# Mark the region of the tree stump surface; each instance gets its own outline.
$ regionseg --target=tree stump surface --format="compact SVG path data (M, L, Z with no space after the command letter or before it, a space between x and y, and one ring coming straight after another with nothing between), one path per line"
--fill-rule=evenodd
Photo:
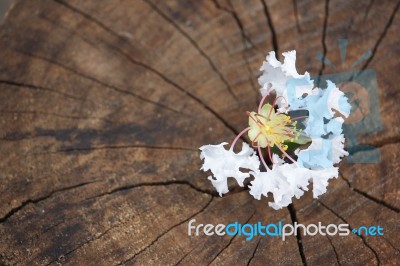
M400 26L399 1L265 1L260 0L168 1L141 0L129 1L25 1L15 1L0 29L0 122L0 265L113 265L117 264L156 265L303 265L399 265L399 210L400 206L399 181L399 65L400 48L398 41ZM201 164L198 147L232 140L247 123L246 110L254 110L260 97L257 81L258 70L267 53L273 50L279 53L296 49L299 74L307 71L314 75L339 72L341 63L337 41L341 37L349 40L345 65L349 68L367 49L372 51L371 57L355 68L374 69L377 73L380 114L383 128L379 132L359 135L359 143L376 146L382 155L380 164L350 164L344 160L340 165L340 178L330 181L327 193L315 200L310 190L288 208L276 211L268 207L266 198L256 200L244 190L236 189L223 197L217 196L205 173L199 171ZM196 219L196 223L261 222L275 223L334 224L348 223L352 227L379 225L384 228L384 236L290 236L285 242L277 237L256 237L249 242L242 236L188 236L187 227L190 219ZM324 54L336 65L336 69L316 59L316 52Z

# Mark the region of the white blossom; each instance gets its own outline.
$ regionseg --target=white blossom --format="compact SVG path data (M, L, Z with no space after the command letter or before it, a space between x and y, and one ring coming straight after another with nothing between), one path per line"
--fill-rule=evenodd
M344 150L344 144L345 140L344 135L338 135L340 136L336 136L331 139L331 144L330 157L333 163L335 164L340 162L342 157L347 156L350 154L348 152Z
M206 171L211 170L213 175L208 177L208 178L221 196L229 191L227 181L228 177L233 177L241 187L243 185L244 179L250 176L248 172L244 172L240 169L247 169L253 171L258 171L260 163L255 151L247 144L243 142L242 150L237 154L232 151L234 150L227 150L223 147L228 143L225 142L218 145L205 145L200 148L201 151L200 158L205 160L201 170Z
M308 188L307 187L310 176L309 174L309 170L305 168L299 168L293 164L284 163L280 165L274 165L273 169L266 172L251 172L255 179L251 182L250 193L255 199L260 199L262 194L268 198L268 193L272 193L275 202L269 202L269 206L277 210L278 209L288 206L292 201L292 197L300 198Z
M304 193L304 191L308 191L308 186L311 181L313 184L313 195L315 199L326 192L326 188L328 184L328 179L335 178L338 176L338 168L334 167L318 169L311 169L299 167L294 164L289 164L285 163L280 165L274 165L272 170L265 172L252 172L252 175L256 178L251 182L250 193L255 198L259 200L262 195L268 197L268 193L272 193L274 200L273 202L269 202L269 206L277 210L287 206L292 202L293 197L300 198Z
M249 192L254 198L259 199L263 196L268 197L270 193L274 198L268 205L275 209L280 209L289 205L294 197L301 198L312 182L313 197L316 198L325 193L330 179L338 177L338 167L334 165L339 163L343 157L349 154L344 149L345 139L342 130L344 119L339 116L349 117L351 107L345 94L336 87L331 81L327 81L327 88L316 88L307 71L302 75L298 73L295 65L296 61L296 51L283 52L284 62L282 63L276 59L275 52L270 52L260 68L262 74L259 79L261 95L266 96L274 90L277 97L276 101L278 113L275 113L274 106L268 105L263 105L265 97L260 104L257 112L248 112L249 118L249 127L239 134L234 144L242 133L248 130L249 139L261 148L267 148L270 154L272 147L277 146L280 150L292 163L287 163L276 154L272 154L273 167L264 172L259 171L261 153L257 156L254 150L244 143L241 152L235 154L232 149L226 150L223 146L228 143L202 146L200 158L205 160L201 169L205 171L211 170L212 176L208 177L220 195L228 192L227 178L231 177L235 178L238 184L243 187L243 180L251 175L255 177L251 183ZM303 131L296 129L298 124L293 122L287 112L307 109L308 113L306 118L302 117L292 118L305 126ZM288 149L287 142L294 142L301 145L311 142L307 148L301 147L295 151L297 161L284 151ZM268 167L263 159L264 167Z
M268 95L273 89L276 93L277 97L281 96L287 99L288 98L287 91L287 81L294 79L301 79L307 82L300 87L306 92L311 90L313 86L309 73L307 72L303 75L298 74L295 66L296 56L296 51L294 50L282 54L284 57L284 63L282 63L276 59L275 51L271 51L267 56L260 69L263 73L258 80L261 87L260 91L261 91L262 96ZM278 99L278 107L281 108L285 103L282 99Z
M328 185L328 180L332 178L337 178L338 176L338 168L336 167L332 167L328 168L316 169L310 170L312 182L313 182L313 197L316 198L325 193L327 189L326 189Z

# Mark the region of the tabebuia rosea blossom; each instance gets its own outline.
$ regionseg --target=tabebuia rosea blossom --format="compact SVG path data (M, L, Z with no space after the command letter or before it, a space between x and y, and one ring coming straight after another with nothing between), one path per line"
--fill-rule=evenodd
M254 198L258 199L271 193L274 201L268 203L272 208L277 209L288 206L292 201L293 197L300 198L308 189L310 182L312 185L314 199L326 192L329 179L338 177L338 167L334 165L339 163L342 157L349 155L344 149L345 138L342 133L342 126L345 118L349 116L351 107L346 96L332 82L327 81L327 88L317 88L307 72L301 76L295 68L296 51L283 53L284 59L283 63L277 60L274 52L270 52L261 67L262 74L259 78L260 90L262 98L256 111L247 112L248 118L248 125L233 141L229 149L225 148L226 142L216 145L205 145L200 148L201 152L200 157L204 162L201 170L206 171L210 170L212 175L208 177L220 196L228 191L228 178L234 178L239 186L243 186L246 178L252 178L249 187L249 192ZM236 154L233 149L238 140L247 133L252 145L242 143L242 150ZM266 102L267 97L275 94L275 99L272 104ZM266 162L264 155L269 158L270 166Z

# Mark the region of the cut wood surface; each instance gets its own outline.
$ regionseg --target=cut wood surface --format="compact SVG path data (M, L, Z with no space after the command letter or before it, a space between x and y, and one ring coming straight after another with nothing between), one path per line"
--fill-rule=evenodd
M344 1L251 0L175 1L135 0L127 1L61 1L18 0L14 2L0 29L0 265L176 265L399 265L400 219L399 142L400 26L399 1ZM380 113L383 127L379 132L359 135L359 143L377 146L382 156L380 164L350 164L344 160L340 165L340 178L330 181L327 193L313 200L311 190L287 208L277 211L268 207L266 198L256 200L244 190L235 188L227 195L219 198L201 167L198 147L231 140L247 123L246 111L254 110L260 95L257 80L258 70L267 53L274 50L279 54L289 50L297 50L297 67L300 73L308 70L312 75L342 72L337 39L349 39L345 70L365 52L371 50L372 56L356 69L374 69L377 73ZM379 225L384 228L384 236L303 236L292 236L283 241L277 237L256 237L249 242L242 236L188 236L187 227L190 219L196 219L196 223L273 223L334 224L347 223L352 227ZM336 69L316 59L317 51L325 55L336 65Z

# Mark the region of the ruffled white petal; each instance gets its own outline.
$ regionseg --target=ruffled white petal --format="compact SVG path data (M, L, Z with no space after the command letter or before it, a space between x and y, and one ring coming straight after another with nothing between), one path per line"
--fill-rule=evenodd
M295 50L283 53L284 59L284 63L282 63L276 59L275 52L270 52L263 63L260 69L262 73L258 80L261 87L260 91L261 91L262 96L268 95L273 89L276 92L277 96L282 96L286 99L288 99L287 90L287 83L293 80L301 80L300 84L301 90L306 91L310 91L313 86L309 73L305 72L304 76L299 74L298 73L295 66L296 56L296 52ZM281 99L279 99L277 103L280 108L284 106L287 102Z
M327 81L328 86L327 88L329 95L327 101L328 106L332 113L333 115L333 110L336 110L347 118L350 114L351 106L348 102L347 98L344 93L337 88L335 84L330 81Z
M325 132L330 133L334 134L333 135L337 136L341 134L343 130L342 127L344 120L344 119L340 117L338 117L331 119L326 125Z
M342 157L347 156L350 154L348 152L344 150L344 144L345 140L344 135L338 135L340 136L333 137L331 140L331 144L330 157L333 163L335 164L340 162Z
M268 197L268 193L272 193L275 202L269 202L269 206L277 210L287 206L291 203L293 197L300 198L308 188L307 187L310 176L307 168L299 168L293 164L275 164L272 170L265 172L252 172L252 175L256 178L251 182L250 193L255 199L260 199L262 195Z
M332 178L337 178L338 176L338 168L336 167L332 167L330 168L318 169L310 170L312 182L313 182L313 197L316 198L325 193L327 189L328 184L328 180Z
M241 187L242 186L244 179L250 176L248 172L242 172L242 169L247 169L253 171L258 171L260 163L258 157L253 149L247 144L243 142L242 150L237 154L230 150L226 150L223 146L229 143L224 142L218 145L205 145L200 148L201 151L200 158L205 160L200 170L206 171L211 170L213 175L208 178L221 196L223 194L228 192L227 178L233 177Z
M251 182L250 193L255 198L259 200L262 195L268 197L268 193L272 193L274 200L273 202L269 202L269 206L277 210L287 206L292 202L293 197L300 198L308 188L309 182L313 182L313 196L316 198L326 192L326 188L328 184L328 179L335 178L338 176L338 169L334 167L322 169L311 169L299 167L293 164L274 165L272 170L265 172L254 172L250 173L256 178Z
M299 75L296 68L295 64L296 60L296 52L297 51L293 50L291 51L290 51L283 53L284 58L284 62L282 65L282 69L285 74L290 77L297 78L301 78L305 76L303 75ZM306 71L305 75L306 75L310 76L309 75Z

